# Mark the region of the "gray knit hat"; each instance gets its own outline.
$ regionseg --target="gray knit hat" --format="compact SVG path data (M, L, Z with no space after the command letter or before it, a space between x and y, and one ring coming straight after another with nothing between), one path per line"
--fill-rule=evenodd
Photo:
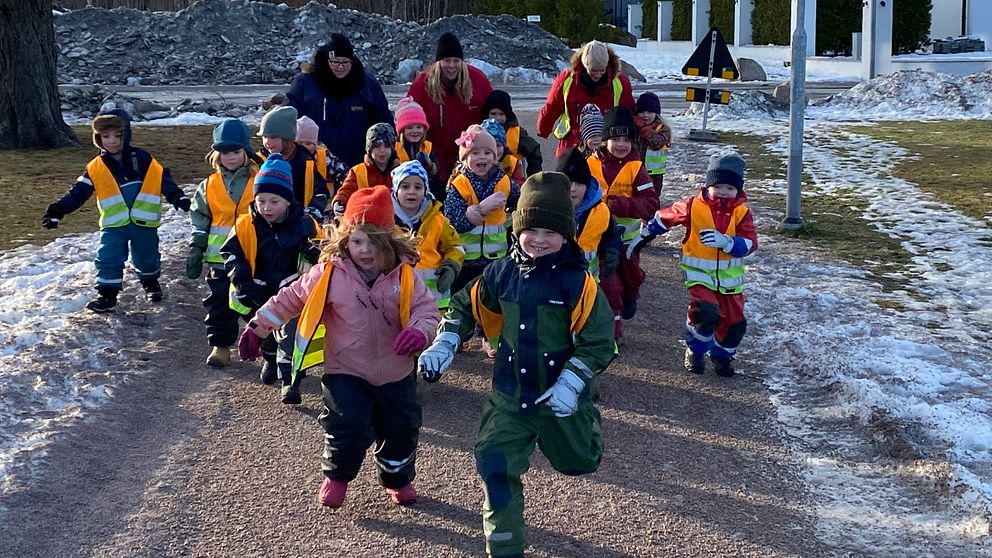
M366 153L370 154L374 146L378 143L382 143L391 148L394 147L397 137L396 133L391 125L384 123L377 123L368 128L366 135L365 148Z
M513 230L517 233L527 229L544 228L554 231L569 239L575 239L576 226L571 198L571 182L568 176L562 173L546 171L536 173L526 179L520 190L520 197L512 217Z
M729 151L724 151L713 154L710 158L705 180L706 186L722 183L731 185L741 191L744 186L744 175L746 167L746 162L740 155L735 152Z
M295 141L296 135L298 114L296 109L291 106L278 106L266 113L262 118L258 135L262 137L277 137L289 141Z

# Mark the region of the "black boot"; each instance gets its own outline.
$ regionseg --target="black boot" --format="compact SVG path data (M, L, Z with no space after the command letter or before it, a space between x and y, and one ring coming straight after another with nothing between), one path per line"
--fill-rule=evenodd
M685 348L684 365L687 371L694 374L703 374L705 371L705 366L704 355L693 353L689 348Z
M262 353L263 361L259 376L262 383L266 385L272 385L277 380L279 375L276 360L276 355L274 354Z
M164 298L164 293L159 283L158 279L146 279L141 281L143 287L146 293L146 299L151 302L161 302Z
M710 356L713 364L716 375L723 377L732 377L736 374L732 362L732 358Z
M117 303L117 296L120 291L120 287L102 286L97 287L98 297L86 304L86 308L97 313L104 313L113 311Z
M635 316L637 309L637 299L631 299L623 302L621 313L621 318L625 320L630 320Z
M290 404L294 405L301 404L302 400L300 390L298 386L294 384L287 385L283 385L281 389L281 402L284 404Z

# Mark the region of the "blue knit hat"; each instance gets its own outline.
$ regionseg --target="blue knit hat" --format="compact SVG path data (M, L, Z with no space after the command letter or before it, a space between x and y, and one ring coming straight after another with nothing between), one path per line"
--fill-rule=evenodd
M231 118L223 121L214 128L212 138L213 138L212 149L216 151L232 151L241 148L245 150L251 158L254 154L250 144L250 138L251 134L248 126L240 120Z
M481 125L496 141L500 145L506 150L507 145L506 132L504 127L496 119L488 118L482 121Z
M256 196L261 193L271 193L283 197L292 203L295 199L292 176L292 170L290 165L280 154L276 153L268 156L255 176L253 187L253 192Z

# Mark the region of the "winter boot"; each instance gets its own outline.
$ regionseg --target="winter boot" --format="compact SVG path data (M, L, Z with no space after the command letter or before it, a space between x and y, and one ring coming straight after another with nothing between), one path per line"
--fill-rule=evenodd
M411 483L399 489L395 489L387 488L386 491L394 504L406 506L415 503L417 498L417 492Z
M230 363L231 357L231 347L212 347L212 349L206 360L207 365L215 367L225 367Z
M97 313L104 313L112 311L117 304L117 296L121 289L117 287L102 286L97 287L98 297L86 304L86 308Z
M298 386L290 384L291 385L283 385L281 389L281 401L283 404L294 405L302 404L302 400L300 390Z
M323 505L332 508L338 508L342 506L345 501L348 483L337 481L325 477L318 493L318 501Z
M276 361L276 355L272 354L262 353L263 361L259 376L262 383L266 385L272 385L278 378L278 367Z
M159 283L158 279L146 279L141 282L146 294L146 299L150 302L161 302L164 298L164 293Z
M624 320L628 320L632 319L635 315L637 310L637 299L633 299L624 301L621 311L621 318Z
M720 357L716 357L711 355L711 359L714 369L716 375L723 377L732 377L736 374L732 363L732 358Z
M685 369L689 372L695 374L703 374L705 371L705 366L704 355L694 353L687 347L685 351L684 363Z

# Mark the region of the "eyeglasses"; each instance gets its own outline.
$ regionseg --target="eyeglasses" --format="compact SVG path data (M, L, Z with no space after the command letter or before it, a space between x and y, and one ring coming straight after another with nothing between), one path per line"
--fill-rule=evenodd
M342 60L329 60L329 65L333 67L349 67L352 65L352 61L348 59Z

